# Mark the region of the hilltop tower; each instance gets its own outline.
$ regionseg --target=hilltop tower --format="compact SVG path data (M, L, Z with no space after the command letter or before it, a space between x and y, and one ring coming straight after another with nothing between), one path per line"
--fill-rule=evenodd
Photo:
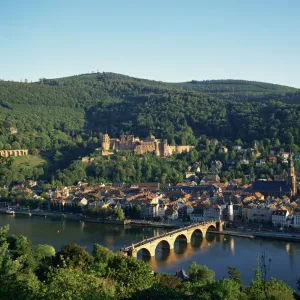
M292 154L290 153L288 161L288 175L287 173L286 181L287 185L291 188L291 196L294 197L297 193L297 184L295 171L294 164L292 156Z
M104 134L102 140L102 150L104 151L108 151L110 148L110 138L108 134Z

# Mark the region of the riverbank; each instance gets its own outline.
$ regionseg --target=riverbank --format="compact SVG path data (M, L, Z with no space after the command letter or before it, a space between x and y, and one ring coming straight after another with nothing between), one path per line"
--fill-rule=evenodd
M31 216L37 216L46 218L50 218L54 220L59 220L63 219L71 221L85 222L90 223L110 224L121 225L129 225L160 228L172 229L181 227L183 225L175 223L173 224L168 224L157 222L141 220L104 220L89 218L83 216L52 212L19 211L15 211L14 215ZM222 232L210 230L211 233L227 235L240 237L252 239L258 238L278 240L285 241L300 242L300 234L280 233L273 232L249 231L247 232L235 230L223 230ZM0 214L7 214L6 210L0 209Z
M223 232L211 230L207 232L209 232L217 234L227 235L240 237L253 239L258 238L268 239L284 241L299 242L300 242L300 235L298 234L281 233L271 232L257 232L253 231L247 232L234 231L224 230Z
M61 213L49 212L41 212L29 211L31 212L25 211L14 211L14 214L9 214L4 210L0 210L0 214L16 215L29 216L27 217L36 216L47 218L50 218L56 220L65 219L63 220L78 221L92 223L110 224L123 225L127 225L131 223L131 220L107 220L95 219L82 216L78 215L73 215Z

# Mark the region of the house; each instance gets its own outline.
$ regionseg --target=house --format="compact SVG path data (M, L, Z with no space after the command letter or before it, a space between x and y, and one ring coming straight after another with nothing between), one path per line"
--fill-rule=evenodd
M204 221L203 214L203 209L198 207L196 207L192 210L194 211L190 214L190 218L192 222L196 222L195 223Z
M196 176L195 172L185 172L185 178L187 179L191 179L195 177Z
M275 156L270 156L267 158L268 162L276 164L277 162L277 157Z
M158 209L159 205L158 203L154 204L149 203L149 201L145 203L142 203L141 206L141 217L145 218L149 218L158 217Z
M277 209L276 208L274 205L263 205L265 204L259 205L255 204L251 203L253 204L249 204L247 212L247 216L248 220L252 221L263 222L267 222L271 221L273 212Z
M174 207L168 207L165 214L169 220L174 220L178 219L178 213L177 209L173 206Z
M208 174L206 175L202 178L203 183L204 182L212 182L212 181L216 182L220 182L220 178L219 175Z
M84 206L88 205L88 200L86 198L82 197L76 197L75 199L74 197L73 203L76 203L77 205Z
M238 152L242 150L242 147L239 145L234 145L233 148L234 150L238 151Z
M285 160L287 162L288 159L290 155L290 153L288 152L283 152L282 154L281 152L281 156L284 162Z
M249 160L247 159L241 159L240 162L240 164L244 165L248 165L249 164Z
M288 210L287 210L277 209L279 210L274 211L272 215L272 224L275 226L279 226L284 227L282 226L287 225L287 218L289 215L289 214Z
M189 277L186 273L184 269L179 270L178 272L176 272L175 276L181 279L182 282L190 280L189 279Z
M222 219L222 210L221 206L215 204L203 209L203 217L204 221L209 221Z
M212 161L211 166L211 168L221 170L223 165L221 161L217 160L213 160L215 161Z
M163 204L159 204L158 209L158 217L162 217L161 218L165 217L165 213L167 209L167 205Z
M224 146L221 146L219 150L219 153L227 153L228 152L228 148Z
M264 165L266 163L265 160L266 159L260 159L256 161L256 166L258 167Z
M294 226L299 228L300 226L300 212L299 212L295 214L294 213L293 220L293 224Z

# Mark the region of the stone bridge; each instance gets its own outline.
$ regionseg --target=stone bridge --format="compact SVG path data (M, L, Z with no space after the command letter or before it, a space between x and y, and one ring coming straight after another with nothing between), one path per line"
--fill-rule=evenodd
M141 250L143 255L154 256L158 246L161 245L161 248L174 249L174 245L176 241L182 241L188 243L190 243L193 235L202 235L204 238L208 229L210 228L214 229L218 231L222 231L224 222L222 221L210 221L204 222L194 224L171 231L155 237L149 238L125 248L120 250L126 253L130 256L137 257L137 253Z

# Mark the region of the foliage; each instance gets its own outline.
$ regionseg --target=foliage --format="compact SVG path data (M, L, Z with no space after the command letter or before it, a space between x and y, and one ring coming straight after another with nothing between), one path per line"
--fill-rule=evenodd
M129 164L105 162L105 166L95 166L88 170L76 160L93 152L95 148L100 146L102 133L106 132L116 138L122 133L129 133L143 138L151 134L167 140L170 144L188 144L197 145L199 136L204 134L212 138L232 141L239 139L250 145L254 140L262 141L267 137L273 143L278 140L287 150L298 151L300 144L300 93L297 89L265 83L236 80L195 81L173 84L139 79L112 73L96 73L57 79L44 79L34 83L23 83L0 81L0 149L29 149L31 154L47 157L47 164L35 166L16 165L3 167L7 176L0 176L1 183L6 184L31 178L50 178L54 174L58 183L69 185L88 176L106 181L132 182L149 180L175 183L183 179L180 165L174 162L164 163L158 160L149 167L134 161ZM183 160L179 155L176 159Z
M207 266L202 266L196 263L197 262L192 262L187 271L187 273L189 277L192 282L199 282L205 285L214 281L215 273L211 270L206 267Z
M241 274L237 268L229 266L228 269L229 278L234 281L236 282L240 285L242 285L242 283Z
M192 263L188 271L191 280L182 283L180 279L172 275L162 274L154 274L149 265L143 261L130 257L125 256L120 253L115 254L106 248L95 244L91 255L83 248L75 244L65 245L53 257L53 248L48 245L40 245L33 247L30 241L25 236L7 236L8 227L2 227L0 231L0 299L86 299L120 300L124 299L143 300L171 299L196 300L231 300L238 299L247 300L294 299L294 291L283 282L273 278L269 280L264 280L263 262L259 261L255 274L255 277L250 286L241 286L239 271L232 267L228 269L232 279L214 280L214 272L203 266ZM35 263L28 263L33 257Z

